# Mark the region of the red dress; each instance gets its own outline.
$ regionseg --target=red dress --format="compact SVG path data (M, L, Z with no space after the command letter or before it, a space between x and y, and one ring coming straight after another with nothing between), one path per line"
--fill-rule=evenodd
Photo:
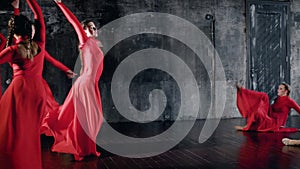
M33 40L38 44L40 50L33 60L24 59L19 55L17 53L17 45L11 46L0 52L0 63L11 62L13 70L13 80L3 95L0 101L0 163L1 169L42 169L40 138L40 132L39 132L41 120L45 109L46 101L46 93L43 84L42 72L43 68L45 48L45 27L42 12L35 0L27 0L27 2L34 13L35 19L37 19L41 26L40 34L37 34ZM18 40L15 44L19 44Z
M58 5L66 16L68 20L73 26L77 32L80 43L82 66L81 73L72 86L69 93L60 109L57 121L52 121L49 126L52 130L55 141L52 147L52 151L74 154L75 160L81 160L84 156L93 154L99 156L100 154L96 149L96 137L100 129L103 120L101 99L98 84L103 68L103 63L104 57L100 48L98 47L97 42L94 38L88 38L80 23L74 15L61 3L56 3Z
M300 108L298 104L288 96L279 96L275 99L274 104L270 105L268 96L266 93L249 90L242 88L237 92L237 106L242 116L247 119L247 125L243 129L243 131L248 131L271 132L296 132L299 130L296 128L284 128L285 124L288 117L288 114L292 108L296 110L300 114Z
M6 39L0 32L0 42L1 40L0 45L0 50L1 52L4 48L6 44ZM2 86L2 74L0 74L0 83ZM2 96L2 87L0 87L0 99ZM1 71L3 69L1 68L0 68Z
M55 99L49 86L46 80L44 79L42 79L46 92L47 97L46 101L45 116L44 116L41 128L41 134L51 135L49 133L48 127L49 128L46 122L49 117L51 113L57 113L60 105L59 105ZM65 72L71 70L60 62L55 59L46 51L45 52L45 60L47 61L59 69ZM6 39L0 32L1 45L0 43L0 51L5 47ZM0 88L0 99L2 95L2 88ZM2 81L2 77L0 74L0 84ZM16 13L17 10L15 8L15 16L16 15L18 15L18 13ZM3 48L2 46L3 44Z
M57 114L60 106L55 99L49 86L46 80L44 79L43 78L43 83L45 88L47 97L46 102L45 115L43 118L41 128L41 134L51 135L47 121L48 121L50 117L55 116L57 117L58 115ZM55 59L46 51L45 52L45 59L53 65L59 69L65 72L71 70L60 62ZM54 113L55 115L52 114Z
M43 119L41 130L41 134L45 134L49 135L48 127L46 122L50 115L48 115L52 113L58 111L59 105L55 99L49 86L46 80L44 78L43 81L47 96L45 114L44 112L45 116ZM45 59L54 66L63 71L66 72L70 69L57 60L52 57L46 50L45 53ZM6 39L0 32L0 37L1 41L0 46L0 51L5 48L6 43ZM19 8L14 8L14 15L16 16L20 15L20 11ZM0 74L0 84L2 84L2 77ZM0 97L2 94L2 88L0 88ZM39 24L39 21L37 21L37 24Z
M4 48L6 44L6 39L0 32L0 42L1 40L0 45L0 50L1 52Z

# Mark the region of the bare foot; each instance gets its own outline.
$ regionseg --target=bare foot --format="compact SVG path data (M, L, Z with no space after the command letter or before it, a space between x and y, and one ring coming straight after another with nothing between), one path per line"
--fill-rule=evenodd
M235 129L238 131L242 131L244 127L242 126L235 126Z
M289 145L289 143L290 139L286 138L284 138L283 137L282 142L284 145Z
M300 145L300 140L295 140L287 138L283 138L282 140L283 144L288 146L295 145Z

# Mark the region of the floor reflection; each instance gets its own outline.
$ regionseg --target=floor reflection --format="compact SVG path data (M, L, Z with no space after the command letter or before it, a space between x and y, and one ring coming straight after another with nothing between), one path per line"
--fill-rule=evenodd
M248 168L251 169L255 168L257 169L274 168L285 169L290 167L290 162L292 158L283 151L281 151L284 146L281 140L285 137L289 137L289 133L268 133L246 132L241 132L246 138L245 142L241 145L239 154L238 158L238 169L244 169ZM299 151L300 153L300 148Z

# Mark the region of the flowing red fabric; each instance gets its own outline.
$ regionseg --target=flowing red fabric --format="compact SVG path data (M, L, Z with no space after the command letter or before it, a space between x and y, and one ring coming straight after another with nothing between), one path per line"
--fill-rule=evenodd
M49 132L49 127L47 123L50 117L56 116L57 118L57 115L53 115L53 113L58 113L59 106L60 106L55 99L49 86L46 80L42 79L43 83L43 85L45 88L47 97L46 102L46 106L44 116L42 122L41 130L41 134L44 134L49 136L52 135L50 131ZM52 64L52 65L65 72L65 73L70 69L57 60L52 57L46 50L45 52L45 57L44 55L45 60ZM0 36L1 42L0 47L1 51L2 46L5 47L6 39L0 32ZM19 15L18 9L15 9L15 14L13 15ZM0 99L2 95L2 88L0 88ZM0 83L2 83L2 77L0 74Z
M60 106L57 101L56 101L48 84L46 80L43 79L43 83L45 88L46 94L47 95L45 112L42 120L41 129L41 134L44 134L48 136L52 136L52 134L50 130L49 131L48 121L54 120L50 118L53 118L58 116L59 106ZM60 62L55 59L46 51L45 52L45 60L47 61L59 69L65 72L71 70Z
M243 131L248 131L271 132L296 132L299 130L296 128L285 128L286 121L288 117L288 114L292 108L296 110L300 114L300 108L298 104L288 96L279 96L275 99L274 104L270 105L268 96L266 93L249 90L241 88L237 92L237 106L241 115L247 120L247 124L243 129Z
M103 120L101 99L98 84L99 79L102 73L104 56L97 44L97 40L91 38L87 38L85 33L78 20L62 3L57 3L69 21L74 27L78 35L81 46L81 58L82 64L81 73L72 86L68 95L59 110L58 117L54 118L56 113L53 113L53 117L49 119L48 124L54 137L55 141L52 147L52 151L74 154L75 160L80 160L85 156L93 154L99 157L100 153L96 149L96 137L100 129Z
M0 41L1 39L0 46L0 50L1 52L4 48L6 44L6 39L0 32ZM0 83L2 86L2 68L0 68ZM0 87L0 99L2 96L2 87Z
M46 33L42 12L35 0L26 0L32 10L35 18L40 25L39 33L34 36L33 41L37 43L41 51L35 56L33 60L23 59L17 52L17 45L14 45L3 50L0 54L0 63L10 62L13 69L13 74L14 76L11 83L3 95L0 101L0 163L1 169L42 169L40 138L40 130L41 120L44 114L46 102L46 94L43 82L42 74L45 50L45 31Z

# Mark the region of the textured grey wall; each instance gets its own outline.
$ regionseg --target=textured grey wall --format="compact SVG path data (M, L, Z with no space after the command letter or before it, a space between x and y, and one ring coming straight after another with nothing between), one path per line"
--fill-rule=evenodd
M291 45L291 84L292 90L291 97L295 99L299 104L300 100L300 73L299 75L300 69L300 1L296 0L292 2L291 9L291 19L292 21L290 25L292 27L290 28L291 34L291 41L290 39Z
M74 1L68 0L64 0L65 3L77 17L81 20L88 18L95 20L100 28L121 17L135 13L148 12L158 12L170 14L181 18L193 24L206 34L208 38L211 38L211 22L205 19L206 14L212 14L215 18L215 47L225 71L226 79L226 105L223 114L223 118L227 118L240 117L235 104L235 99L236 93L234 85L236 81L246 85L246 42L245 1L227 0L216 1L208 0L197 0L193 1L183 0L115 0L111 1L105 0L80 0ZM155 34L141 34L125 39L116 45L106 54L104 71L99 84L101 92L103 104L103 109L106 119L113 122L126 121L118 112L112 99L111 92L111 83L113 75L118 66L124 59L133 53L142 49L153 48L163 49L173 53L183 60L193 73L199 87L200 98L198 118L206 118L211 103L213 88L213 83L208 76L211 70L207 70L204 65L209 63L203 63L189 47L176 39L161 35ZM166 108L162 114L158 117L158 120L173 120L177 117L181 104L181 93L178 85L172 76L162 70L154 69L148 69L138 73L131 82L129 95L131 99L132 106L141 111L145 111L151 107L158 110L165 103L158 103L151 106L148 98L150 92L154 89L163 89L165 96ZM47 28L47 49L53 56L73 69L79 54L77 46L78 42L75 32L65 18L52 1L38 0L42 7L45 17ZM291 39L291 79L294 90L291 96L300 102L300 78L299 74L300 70L299 49L300 44L299 39L300 19L299 2L293 1L291 6L292 10ZM63 73L46 63L45 67L44 76L48 82L57 100L62 103L71 85L72 81L67 79ZM1 14L0 19L1 32L6 35L6 20L10 14ZM29 15L30 11L25 4L21 4L22 11ZM147 114L144 118L145 122L157 115ZM103 42L112 37L100 37ZM188 115L183 115L179 119L189 119ZM170 67L174 66L170 60L165 60L166 63L170 63ZM175 31L170 25L170 32ZM216 93L216 97L220 97L220 93ZM125 96L120 93L120 97ZM162 21L161 25L165 25Z

